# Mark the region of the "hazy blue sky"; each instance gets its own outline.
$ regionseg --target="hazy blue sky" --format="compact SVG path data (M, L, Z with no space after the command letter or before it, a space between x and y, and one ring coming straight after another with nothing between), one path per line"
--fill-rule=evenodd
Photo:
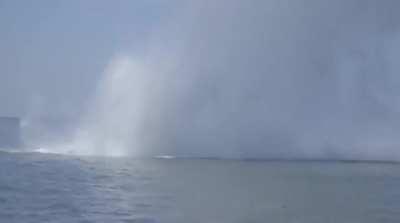
M117 53L134 51L138 50L147 43L148 36L164 22L176 7L175 2L160 0L129 1L125 0L109 1L82 1L78 0L66 1L42 0L38 1L0 0L0 96L0 115L25 115L26 111L32 103L43 104L49 112L60 113L70 113L79 111L79 101L86 99L86 95L90 92L112 56Z

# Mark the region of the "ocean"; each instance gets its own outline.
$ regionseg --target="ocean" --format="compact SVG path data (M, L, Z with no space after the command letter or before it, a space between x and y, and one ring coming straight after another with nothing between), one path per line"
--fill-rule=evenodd
M127 223L256 223L357 223L400 222L400 165L393 163L343 162L265 161L222 160L204 159L167 159L155 158L145 159L131 158L85 157L35 153L14 153L0 152L0 222L9 223L49 222L66 223L116 222Z

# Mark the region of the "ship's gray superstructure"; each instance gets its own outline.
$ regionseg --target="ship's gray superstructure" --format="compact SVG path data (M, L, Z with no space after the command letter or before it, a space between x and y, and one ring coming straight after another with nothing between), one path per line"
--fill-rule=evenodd
M21 136L20 123L20 119L16 117L0 117L0 148L17 148L21 147Z

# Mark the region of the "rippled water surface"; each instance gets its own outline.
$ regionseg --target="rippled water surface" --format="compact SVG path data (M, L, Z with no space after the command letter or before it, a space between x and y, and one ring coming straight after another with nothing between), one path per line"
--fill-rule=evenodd
M0 222L63 222L67 223L80 222L129 222L134 223L179 222L213 222L217 223L234 222L250 222L337 223L400 222L400 165L377 163L293 162L261 162L214 160L174 159L93 158L38 154L22 154L0 153Z

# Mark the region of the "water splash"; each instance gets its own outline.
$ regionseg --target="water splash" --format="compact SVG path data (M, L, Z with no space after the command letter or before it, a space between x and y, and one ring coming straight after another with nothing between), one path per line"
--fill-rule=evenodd
M201 4L202 13L195 7L179 19L185 22L177 22L180 31L175 34L158 33L161 40L153 42L152 48L159 49L138 57L120 56L113 59L99 83L95 96L77 131L72 150L78 153L108 155L119 155L166 154L184 156L249 157L284 157L348 159L398 159L400 155L397 133L400 129L397 119L399 108L398 78L395 73L400 69L395 61L399 44L398 25L385 32L380 30L395 14L386 13L385 8L376 8L370 1L365 8L357 8L357 1L333 3L326 1L314 1L309 5L291 2L291 7L286 7L285 1L267 1L254 5L234 0L227 5L223 2Z
M73 153L112 156L120 156L131 155L135 153L135 148L139 148L141 140L138 133L145 110L146 103L149 99L148 91L151 89L151 83L147 75L150 75L149 71L139 62L124 56L120 56L115 58L107 68L102 79L100 81L93 101L90 105L86 115L83 118L82 123L78 128L74 142L71 146Z

